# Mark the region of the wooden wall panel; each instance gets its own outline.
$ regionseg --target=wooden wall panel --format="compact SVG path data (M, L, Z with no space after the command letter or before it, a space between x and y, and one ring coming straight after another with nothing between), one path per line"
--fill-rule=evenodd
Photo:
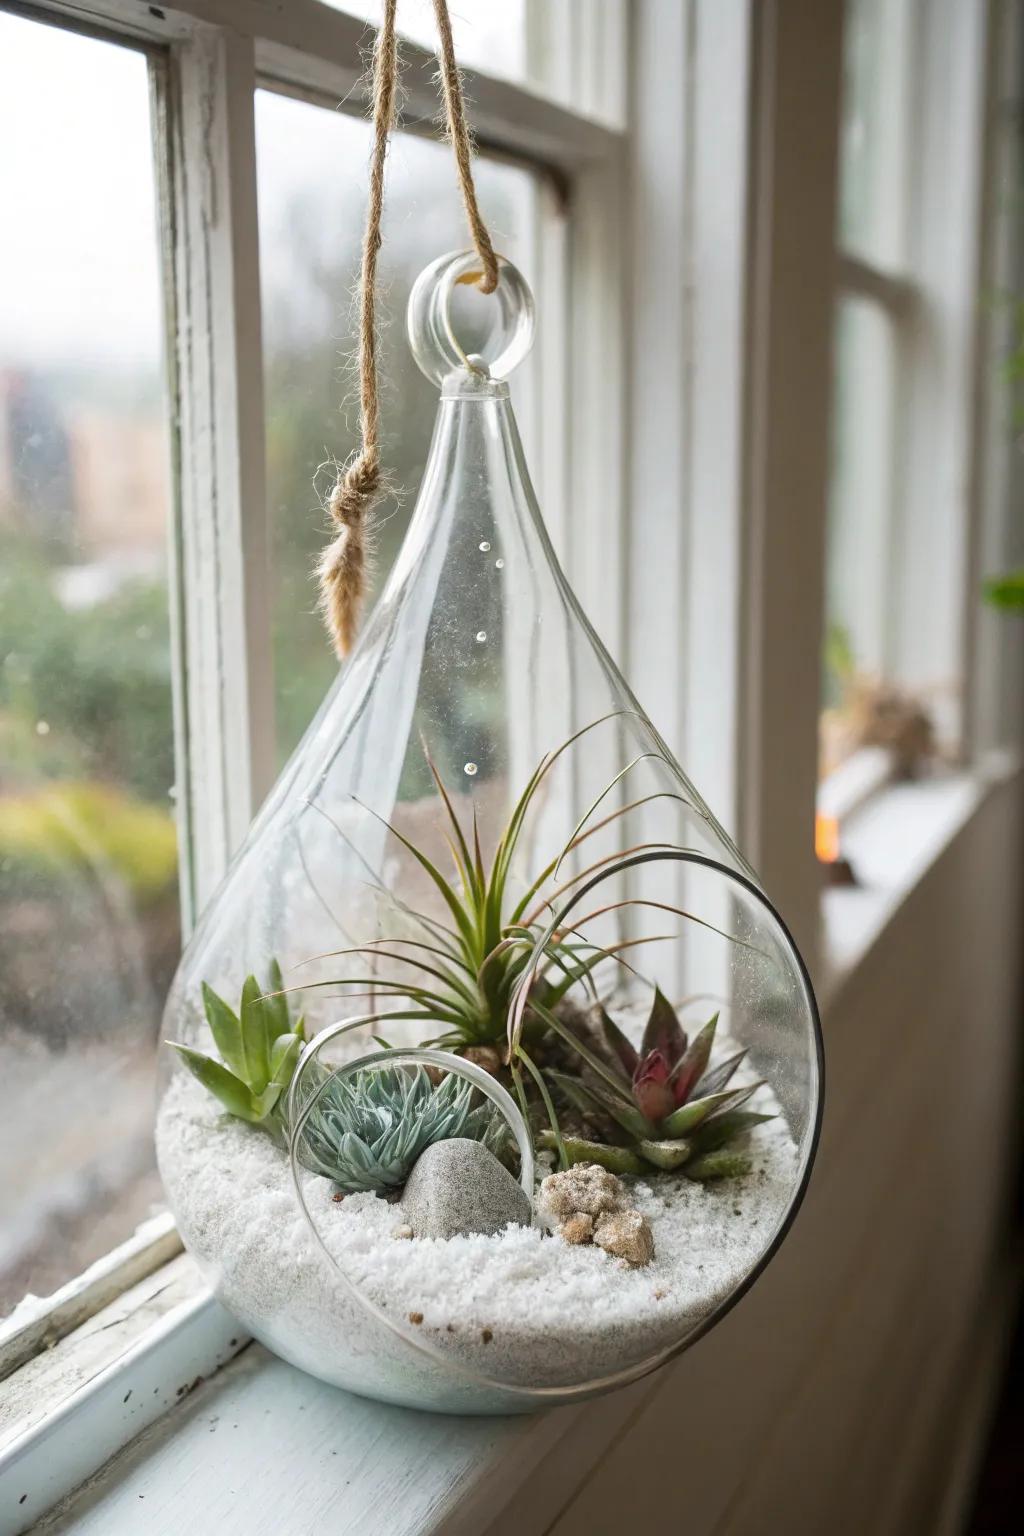
M753 1291L716 1330L661 1376L631 1389L626 1423L610 1402L587 1408L489 1536L593 1536L593 1532L646 1528L697 1536L810 1536L879 1533L931 1536L956 1457L960 1405L972 1391L971 1371L999 1297L1009 1190L1017 1153L1022 905L1020 781L994 791L896 914L866 964L834 999L827 1018L828 1094L822 1149L805 1205L785 1246ZM585 1470L595 1444L607 1444L596 1469Z

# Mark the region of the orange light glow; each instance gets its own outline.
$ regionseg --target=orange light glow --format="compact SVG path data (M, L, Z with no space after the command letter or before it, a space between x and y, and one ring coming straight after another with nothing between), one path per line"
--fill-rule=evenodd
M818 860L824 863L834 863L839 857L839 826L837 817L817 813L815 820L815 850Z

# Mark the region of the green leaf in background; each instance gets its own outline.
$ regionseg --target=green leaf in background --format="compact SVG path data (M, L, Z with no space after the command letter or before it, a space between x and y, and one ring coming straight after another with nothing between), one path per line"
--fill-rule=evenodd
M992 606L1004 611L1024 611L1024 566L1005 575L987 580L983 589L985 600Z

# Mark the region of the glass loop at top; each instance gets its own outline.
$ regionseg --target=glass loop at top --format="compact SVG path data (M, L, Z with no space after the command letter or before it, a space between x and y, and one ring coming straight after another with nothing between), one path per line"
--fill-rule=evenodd
M411 293L407 313L407 330L410 347L421 371L438 386L455 370L465 370L498 381L506 379L525 357L533 342L535 318L533 294L518 268L499 255L500 276L497 289L489 297L498 306L497 320L483 347L469 353L457 337L450 312L455 285L476 283L480 275L479 258L473 250L445 254L426 267L418 278Z

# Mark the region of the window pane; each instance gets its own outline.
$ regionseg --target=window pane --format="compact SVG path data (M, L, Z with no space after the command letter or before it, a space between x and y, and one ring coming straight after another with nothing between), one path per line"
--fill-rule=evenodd
M350 364L354 342L353 301L364 212L370 132L365 122L261 90L256 102L269 500L274 568L274 649L278 755L283 762L303 732L337 671L316 605L312 568L326 538L319 498L333 483L327 460L344 461L355 447L359 404ZM467 246L467 236L449 148L431 141L398 134L389 154L381 273L383 296L381 324L385 461L402 498L379 505L374 584L379 590L405 532L428 449L438 390L418 372L405 340L405 308L410 288L421 269L438 254ZM476 186L497 247L530 276L537 193L534 176L517 167L481 160L476 165ZM518 406L531 395L531 366L526 363L511 384ZM490 314L484 298L476 298L479 314L464 316L467 326ZM459 303L474 304L474 294L462 293Z
M520 81L526 77L526 0L502 0L498 5L491 0L469 0L469 4L456 4L451 7L452 34L459 63L468 68L477 68L506 79ZM437 33L432 0L403 0L397 11L398 30L411 41L432 51L436 48ZM329 5L379 26L383 13L382 0L326 0Z
M0 1316L27 1291L46 1295L131 1233L159 1196L151 1149L152 1077L160 1006L179 948L167 582L168 446L161 352L161 306L146 61L133 52L4 14L0 19L0 141L18 151L0 156L0 518L0 1070L5 1092L0 1138Z
M895 472L895 340L892 321L877 304L847 298L838 305L835 349L832 462L826 562L826 638L823 680L822 769L827 774L857 745L858 702L863 686L887 677L890 649L889 633L891 548L895 535L892 491Z
M844 74L840 148L839 234L842 245L852 253L888 267L898 267L905 257L911 90L908 67L910 0L846 0L843 70Z

